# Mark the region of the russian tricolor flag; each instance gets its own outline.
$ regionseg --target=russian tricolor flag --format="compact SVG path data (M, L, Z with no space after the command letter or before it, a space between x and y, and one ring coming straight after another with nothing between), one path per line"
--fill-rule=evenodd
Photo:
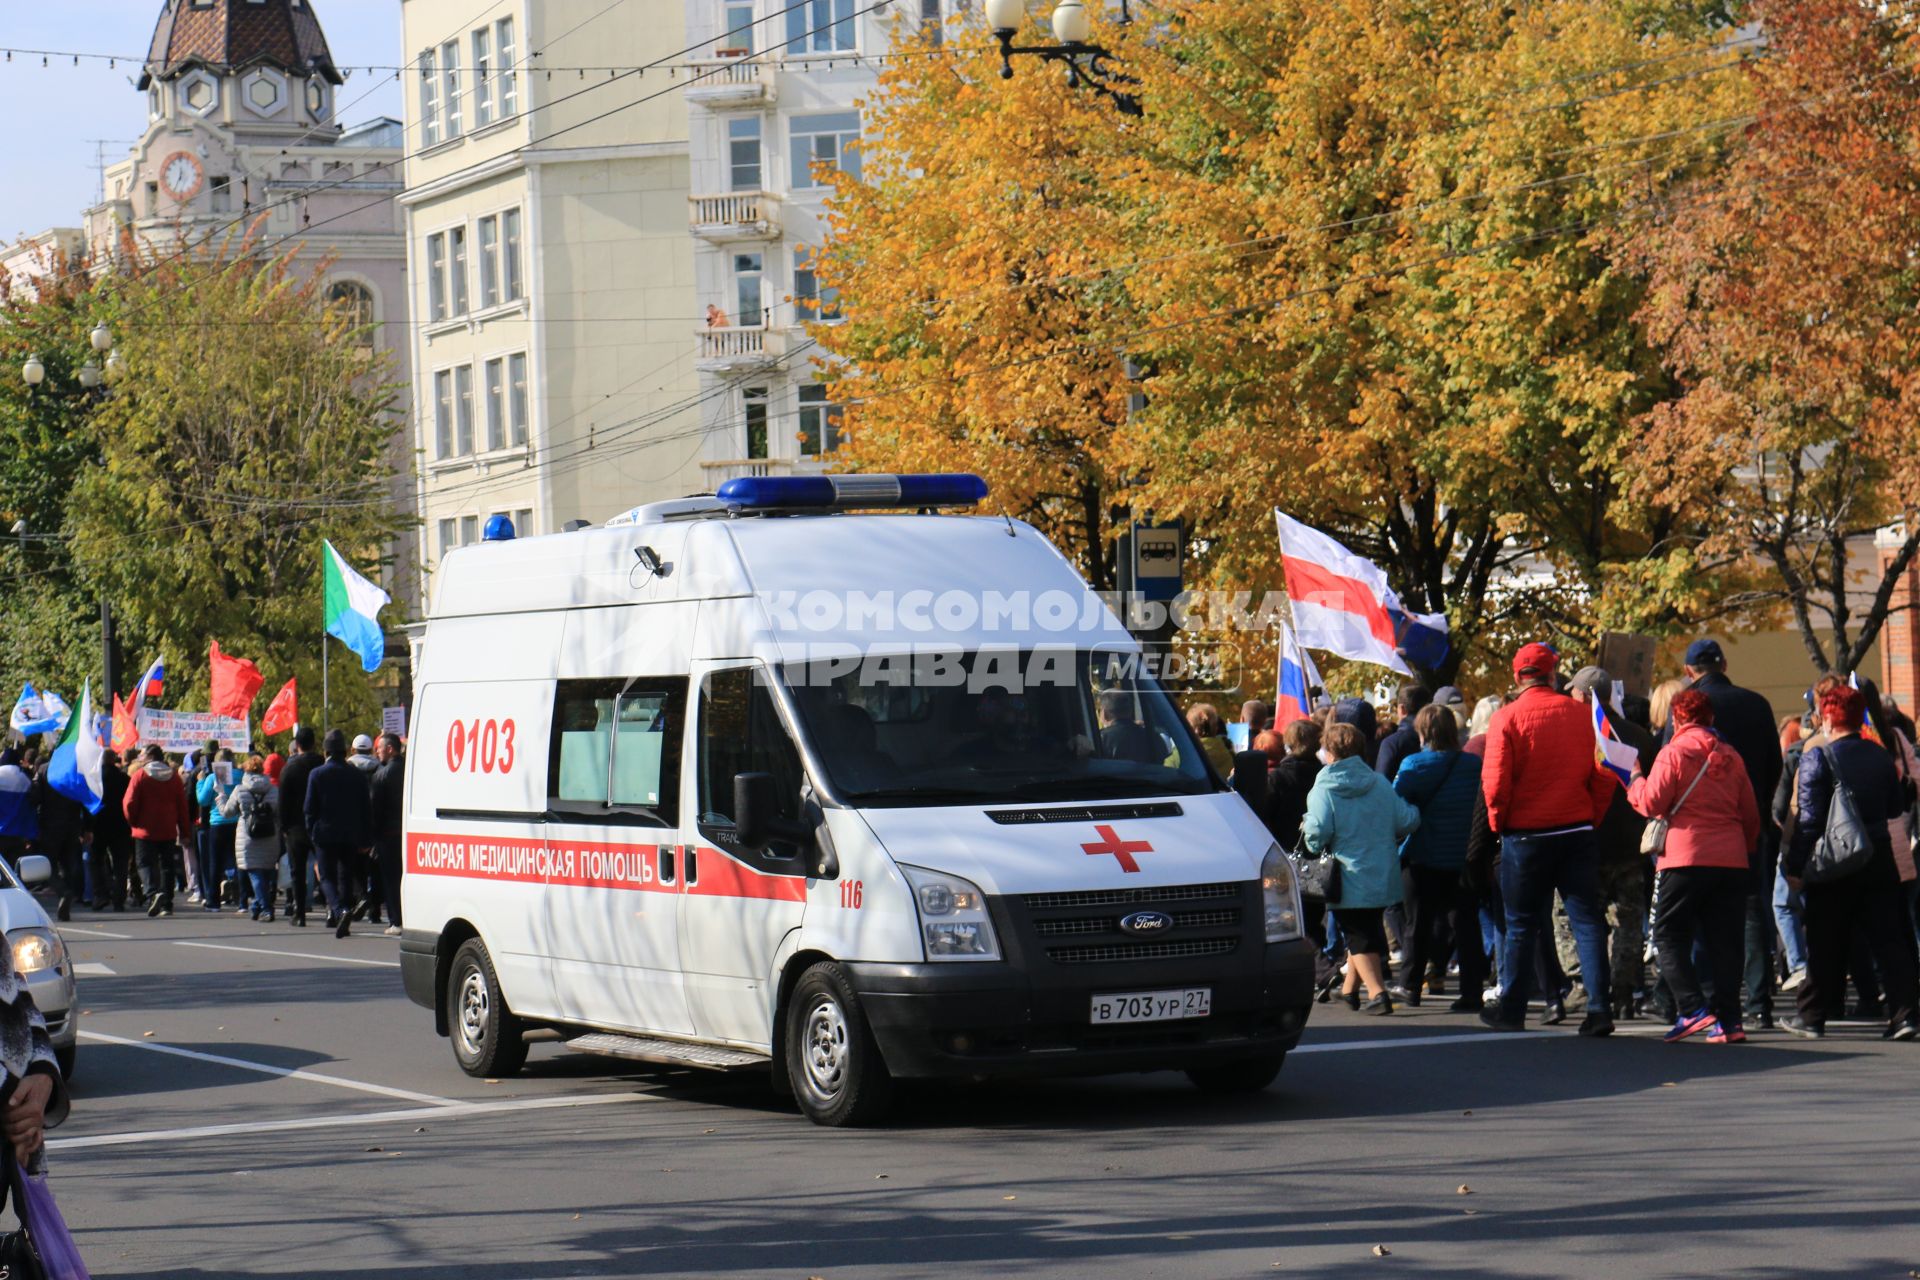
M1617 739L1606 717L1604 705L1596 694L1591 703L1595 737L1595 762L1614 774L1623 787L1630 784L1633 772L1638 762L1638 753L1632 745Z
M1283 567L1294 620L1301 646L1330 651L1342 657L1374 663L1411 676L1406 657L1431 670L1443 663L1449 651L1448 624L1444 614L1419 615L1407 613L1376 564L1351 552L1337 541L1275 509Z
M1280 628L1279 669L1274 722L1276 729L1283 730L1292 723L1310 717L1312 710L1312 690L1322 685L1321 678L1310 658L1301 646L1293 629L1281 622Z

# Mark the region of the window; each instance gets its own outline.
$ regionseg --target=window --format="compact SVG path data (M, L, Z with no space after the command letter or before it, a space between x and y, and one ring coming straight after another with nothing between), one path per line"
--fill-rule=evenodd
M743 402L744 450L743 457L749 459L765 459L768 455L769 390L766 386L744 388L742 395Z
M498 118L505 119L517 115L517 72L515 62L515 30L513 17L504 17L495 22L495 39L496 67L495 80Z
M794 117L791 123L791 184L797 190L825 185L812 171L816 162L830 169L840 169L856 179L861 176L857 147L860 122L857 111L824 114Z
M422 123L422 147L431 147L438 144L442 139L439 99L439 83L433 50L428 50L419 54L419 65L421 77L420 92L420 115Z
M701 826L731 828L734 821L734 777L741 772L765 772L772 775L778 816L798 821L804 775L797 749L779 717L761 667L740 667L710 673L702 683L700 698L698 803Z
M733 256L737 303L737 326L756 327L764 324L763 295L763 255L759 253L740 253Z
M431 321L441 321L447 319L447 304L445 274L445 233L434 233L427 238L427 269L429 296L429 316Z
M527 382L527 355L521 353L510 355L507 359L508 405L509 419L509 443L515 446L525 446L529 440Z
M330 286L327 296L328 306L339 311L361 346L370 342L370 331L376 321L374 298L371 290L365 285L355 281L337 281Z
M677 824L686 684L685 680L637 678L622 680L562 680L556 686L548 782L549 808L558 813L606 818L608 809L621 810L620 816L639 825L671 827Z
M458 456L467 456L474 452L473 382L472 365L462 365L455 368L455 440Z
M757 115L729 119L727 126L730 191L756 191L762 188L761 120Z
M795 54L825 52L846 52L855 50L854 0L809 0L791 9L787 15L787 52Z
M461 531L461 545L471 545L479 541L479 529L478 518L475 514L461 517L460 523Z
M450 140L458 138L462 131L462 110L460 92L460 51L458 41L448 41L442 45L440 51L441 95L445 110L445 136Z
M210 178L211 208L212 213L230 213L232 208L231 191L231 180L229 176L221 175Z
M441 459L454 457L453 408L452 370L441 370L434 374L436 456Z
M485 363L486 431L487 447L490 451L506 448L505 358L494 358Z
M451 315L457 316L466 314L468 310L467 236L465 226L456 226L449 231L450 250L449 257L449 295Z
M534 536L533 521L533 513L531 509L519 509L514 514L514 522L516 531L519 536Z
M486 309L496 306L500 303L499 282L498 216L489 216L479 220L478 226L481 308Z
M827 398L827 387L817 384L799 387L800 451L803 456L814 456L835 451L840 447L843 410L841 406L830 403Z
M447 553L458 546L457 524L454 519L441 519L438 523L440 556L444 558Z
M748 55L753 52L754 8L752 3L739 0L725 0L722 6L722 30L715 53L722 56L735 55Z
M505 297L507 301L517 301L524 297L521 256L521 211L514 208L502 214L502 238L503 242Z
M804 245L798 245L794 252L794 297L796 313L800 318L832 321L841 318L838 288L821 286L813 265L814 251Z
M941 0L920 0L920 27L923 37L931 44L937 46L943 43L943 27L941 9Z
M492 42L493 35L491 27L482 27L471 32L475 89L475 128L484 128L494 120Z

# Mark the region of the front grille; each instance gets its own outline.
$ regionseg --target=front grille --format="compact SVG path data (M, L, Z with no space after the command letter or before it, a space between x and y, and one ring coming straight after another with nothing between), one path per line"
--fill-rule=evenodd
M1240 895L1241 886L1231 882L1222 883L1152 888L1045 893L1024 895L1023 901L1030 910L1045 910L1132 905L1136 904L1235 899Z
M1033 928L1041 937L1055 937L1119 932L1117 916L1089 918L1044 919L1036 920ZM1218 928L1238 925L1241 915L1237 908L1173 914L1173 928Z
M1136 820L1182 816L1183 808L1176 802L1147 803L1082 806L1067 808L1034 808L985 811L987 817L998 825L1025 825L1070 822L1091 822L1121 820Z
M1238 947L1238 937L1184 941L1053 947L1046 949L1049 959L1058 964L1090 964L1165 959L1206 957L1230 954Z

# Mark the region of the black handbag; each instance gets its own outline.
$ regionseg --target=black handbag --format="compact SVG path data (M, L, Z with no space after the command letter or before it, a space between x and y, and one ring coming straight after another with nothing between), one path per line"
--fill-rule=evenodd
M1302 898L1328 903L1339 900L1341 889L1341 865L1330 852L1314 858L1302 852L1296 852L1291 855L1295 868L1296 878Z
M26 1230L25 1216L26 1210L20 1184L21 1174L9 1143L4 1154L4 1187L0 1189L11 1202L20 1222L16 1229L0 1234L0 1280L48 1280L48 1273Z
M1825 827L1807 861L1801 878L1808 884L1823 884L1848 877L1864 869L1872 860L1875 850L1852 795L1829 756L1828 769L1834 782Z

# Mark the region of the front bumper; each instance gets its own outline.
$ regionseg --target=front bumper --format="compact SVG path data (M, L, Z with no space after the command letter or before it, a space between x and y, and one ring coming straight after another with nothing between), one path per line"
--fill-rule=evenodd
M56 1048L69 1048L77 1042L76 985L70 962L53 969L42 970L25 977L25 985L46 1022L50 1039Z
M904 964L849 963L845 966L891 1073L904 1078L1082 1075L1189 1068L1287 1052L1299 1042L1313 1003L1313 948L1308 941L1260 944L1259 963L1213 966L1190 960L1099 966L1097 972L1076 971L1065 981L1011 962ZM1213 990L1208 1017L1166 1022L1095 1026L1090 1023L1091 1000L1096 993L1202 987Z

